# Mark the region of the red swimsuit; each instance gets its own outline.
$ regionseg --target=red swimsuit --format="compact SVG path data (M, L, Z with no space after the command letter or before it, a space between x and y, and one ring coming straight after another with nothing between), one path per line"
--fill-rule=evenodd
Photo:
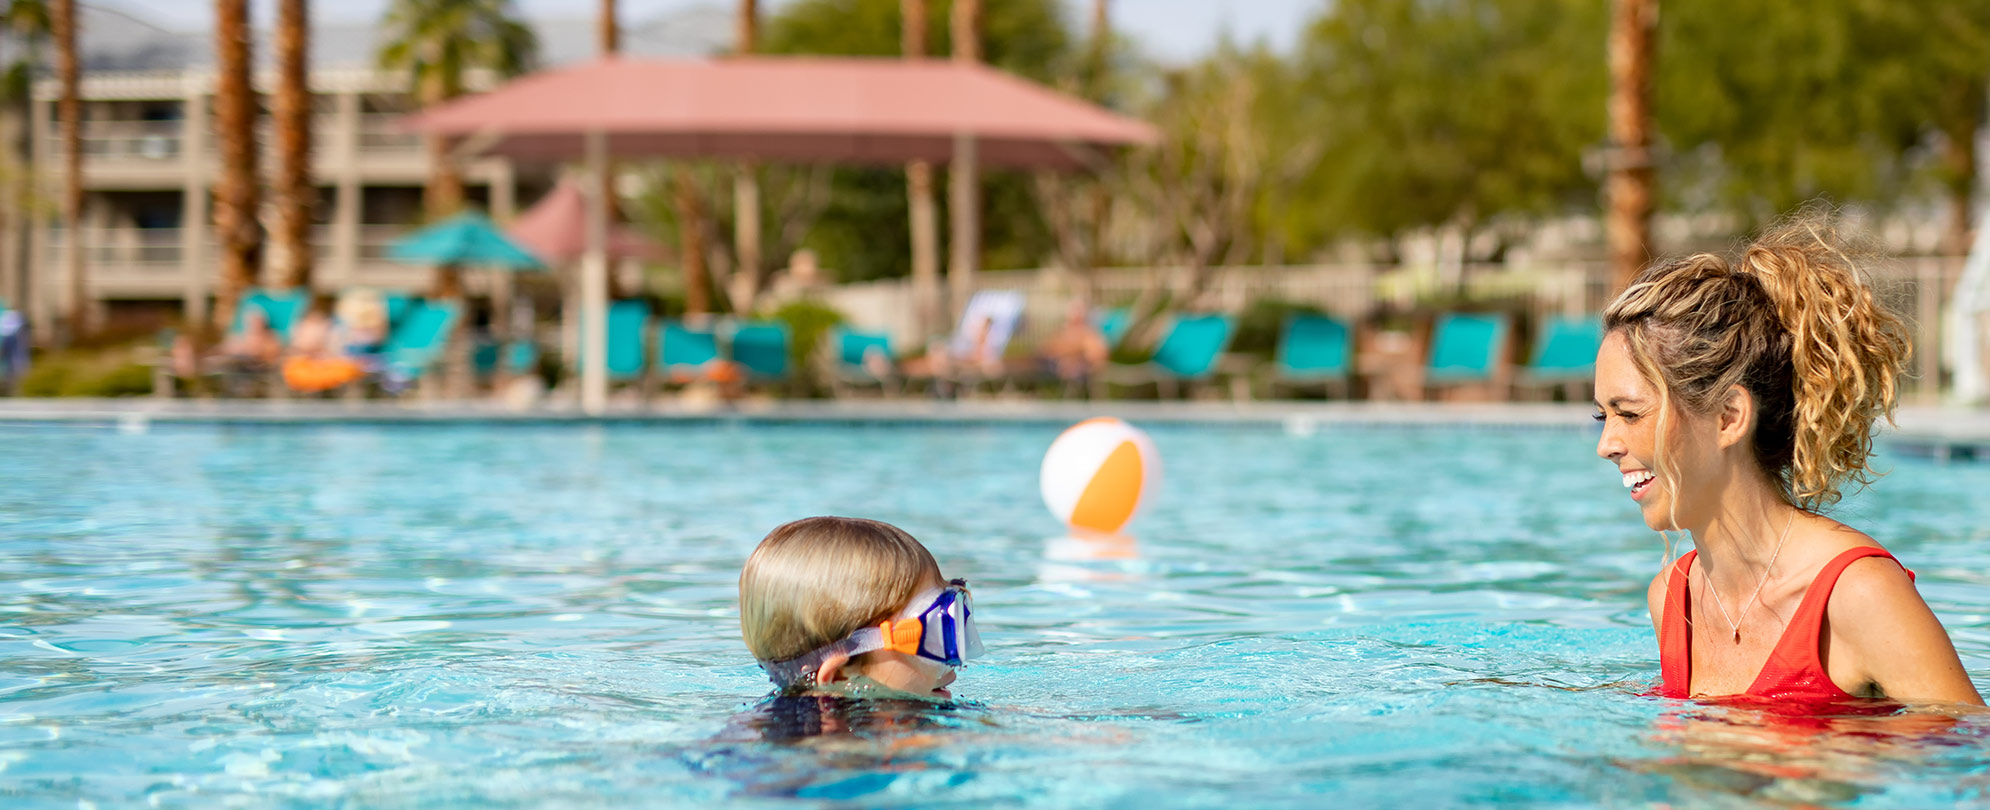
M1832 702L1854 699L1831 680L1820 659L1822 624L1832 589L1846 565L1866 557L1894 558L1889 552L1877 547L1854 547L1836 556L1819 571L1756 679L1743 694L1747 696L1774 700ZM1690 698L1691 643L1688 576L1698 551L1690 551L1679 558L1668 581L1659 636L1662 680L1658 695L1670 698Z

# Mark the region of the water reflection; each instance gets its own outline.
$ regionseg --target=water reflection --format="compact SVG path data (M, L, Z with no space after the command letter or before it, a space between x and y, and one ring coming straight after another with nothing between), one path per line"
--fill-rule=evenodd
M1743 699L1699 702L1666 712L1656 722L1649 738L1660 747L1677 751L1672 757L1621 763L1632 770L1667 776L1683 787L1782 803L1839 805L1898 788L1901 774L1952 759L1964 765L1980 756L1990 725L1990 716L1978 711L1956 714L1890 702L1865 700L1815 704L1774 703ZM1942 786L1951 797L1981 799L1990 794L1990 777L1980 766L1954 784Z
M1119 533L1100 533L1074 528L1071 533L1049 538L1044 543L1043 559L1038 568L1038 580L1042 582L1123 582L1139 579L1133 565L1141 558L1139 543L1133 536Z
M933 756L949 739L945 732L956 729L969 720L968 710L958 704L909 699L865 698L826 695L772 696L734 718L705 751L691 755L698 769L724 777L747 795L846 800L879 793L903 779L948 781L952 767Z

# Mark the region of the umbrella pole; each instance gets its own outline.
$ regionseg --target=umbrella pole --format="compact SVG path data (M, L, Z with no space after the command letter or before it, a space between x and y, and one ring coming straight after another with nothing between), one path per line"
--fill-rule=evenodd
M587 197L587 223L585 251L581 266L581 400L583 411L589 415L601 415L605 410L607 395L606 358L606 317L608 290L607 228L608 202L612 179L608 175L605 134L596 131L586 134L586 170L592 182Z

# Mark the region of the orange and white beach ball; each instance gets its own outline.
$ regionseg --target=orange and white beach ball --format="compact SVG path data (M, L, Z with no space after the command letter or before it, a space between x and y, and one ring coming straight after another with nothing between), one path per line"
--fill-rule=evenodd
M1073 528L1109 533L1117 532L1133 518L1148 493L1157 491L1161 475L1160 456L1145 433L1118 419L1105 417L1086 420L1069 428L1052 443L1043 460L1040 476L1041 493L1047 506L1061 520Z

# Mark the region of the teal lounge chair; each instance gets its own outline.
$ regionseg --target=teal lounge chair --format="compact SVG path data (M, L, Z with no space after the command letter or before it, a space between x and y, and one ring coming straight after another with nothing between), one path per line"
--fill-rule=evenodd
M384 366L397 382L412 382L420 379L439 362L461 315L461 303L452 301L414 301L401 322L389 335L382 356Z
M1229 315L1214 314L1178 317L1156 348L1151 361L1140 365L1109 367L1107 375L1109 381L1136 384L1151 382L1157 386L1157 393L1163 396L1173 396L1186 385L1211 380L1218 372L1218 364L1235 331L1235 320Z
M608 310L606 361L609 382L627 382L641 379L646 366L645 335L650 318L648 303L638 300L623 300L613 302Z
M1280 385L1320 385L1324 387L1340 386L1345 391L1352 369L1351 331L1345 321L1319 314L1296 313L1286 318L1276 350L1271 384L1274 390Z
M730 358L740 366L748 381L776 382L788 380L790 372L790 337L787 325L777 322L751 322L741 324L734 329L730 342Z
M832 336L834 355L834 382L840 394L848 387L876 385L882 393L888 394L899 379L895 369L889 335L881 332L865 332L837 326Z
M1489 384L1500 389L1507 374L1505 359L1506 337L1510 330L1510 318L1505 314L1447 313L1440 316L1434 327L1430 357L1425 376L1426 387Z
M473 367L478 378L488 379L501 371L508 375L522 375L531 373L537 368L538 346L530 340L521 339L503 343L486 340L478 344L473 353Z
M1531 359L1523 374L1523 382L1531 386L1564 386L1569 399L1573 400L1581 396L1571 388L1593 380L1595 362L1602 338L1602 323L1596 316L1551 316L1545 323Z
M657 368L665 382L687 382L703 378L709 373L709 364L721 358L718 337L714 331L691 327L680 321L664 321L659 330L657 352Z
M244 328L246 317L251 310L262 312L269 326L283 342L288 342L292 328L302 317L308 308L311 296L309 290L292 290L281 294L259 289L252 289L244 292L239 302L230 332L239 332Z
M381 299L386 310L389 328L399 324L402 319L419 299L404 292L395 292L391 291L381 293Z
M1125 336L1131 324L1131 311L1127 308L1113 308L1094 312L1094 321L1109 348L1116 347Z

